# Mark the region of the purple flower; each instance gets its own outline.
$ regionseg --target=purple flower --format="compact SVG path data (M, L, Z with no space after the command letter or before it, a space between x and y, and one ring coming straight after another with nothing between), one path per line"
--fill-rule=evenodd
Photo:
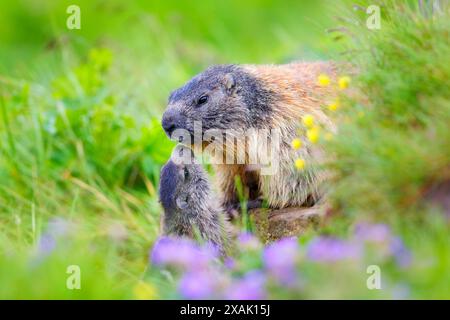
M226 299L235 300L261 300L266 298L265 286L266 280L264 274L260 271L250 271L241 279L232 284L229 288L226 293Z
M263 253L263 257L265 264L268 268L289 267L294 265L298 258L298 253L299 247L296 238L285 238L273 243L266 247Z
M361 247L353 243L342 240L336 238L326 237L319 237L310 242L307 250L307 254L308 258L314 261L323 262L333 262L341 260L350 259L356 259L360 257L361 253Z
M199 247L196 243L188 239L178 238L162 237L155 244L151 253L151 262L158 266L165 266L170 265L189 269L206 267L208 264L215 256L210 247L203 248Z
M381 243L389 241L391 237L391 232L389 226L382 224L371 224L363 222L356 225L354 234L356 238L365 241L376 243Z
M178 290L182 297L188 299L202 299L211 298L214 291L215 284L212 275L207 272L189 272L183 275L179 283Z
M204 255L211 258L219 258L221 255L220 247L218 245L211 242L206 242L201 249L202 249Z
M396 262L401 268L405 268L409 266L410 266L412 258L411 252L404 246L403 241L398 237L394 237L390 245L390 252L394 257Z
M54 251L58 243L59 238L66 236L70 230L71 226L69 222L65 219L60 217L56 217L49 220L46 228L46 232L42 234L39 240L38 245L38 253L45 255L49 254Z
M397 263L400 267L404 268L410 265L411 261L411 254L409 250L405 247L402 240L398 237L393 236L390 229L388 225L382 224L375 224L361 223L356 226L355 231L355 237L364 241L367 241L376 244L381 244L384 249L387 256L393 256Z
M260 248L261 243L260 242L257 237L256 238L253 234L246 232L239 234L237 238L239 245L239 247L243 250L252 250Z
M55 237L49 234L44 234L39 238L38 249L39 253L43 254L44 255L50 254L56 247L56 241Z
M270 274L281 283L286 285L291 284L296 281L296 263L299 257L298 254L299 247L296 238L284 238L268 246L264 249L263 256L264 265Z
M224 265L227 269L232 270L236 267L236 262L233 258L229 257L226 257L224 260Z

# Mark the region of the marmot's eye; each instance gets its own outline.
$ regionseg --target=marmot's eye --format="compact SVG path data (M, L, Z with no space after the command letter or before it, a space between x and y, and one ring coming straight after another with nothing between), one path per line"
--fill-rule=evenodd
M189 177L189 172L187 168L185 166L184 169L184 178L186 181Z
M208 95L204 95L202 96L198 99L197 104L199 106L205 104L208 100L209 99Z

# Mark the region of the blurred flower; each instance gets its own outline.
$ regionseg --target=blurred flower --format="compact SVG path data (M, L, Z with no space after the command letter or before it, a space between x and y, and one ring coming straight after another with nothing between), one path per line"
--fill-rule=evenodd
M284 238L267 246L264 251L263 255L266 266L270 268L275 267L276 268L282 266L292 266L296 262L298 258L298 254L299 246L296 238Z
M319 138L319 134L320 130L318 126L315 126L308 130L307 131L307 137L311 143L317 143L317 142Z
M243 232L238 235L237 239L239 246L240 250L255 250L260 248L261 246L259 239L252 234L247 232Z
M332 103L328 105L328 109L331 111L336 111L338 109L338 105L336 103Z
M305 161L303 159L299 158L295 160L295 167L299 170L303 170L305 167Z
M330 79L327 75L323 74L321 74L320 76L319 74L318 80L318 84L321 86L328 86L330 83Z
M219 257L221 254L220 248L218 245L211 242L206 242L200 247L196 246L201 250L201 254L206 257L209 259L207 260L212 260Z
M230 269L228 270L232 270L236 267L236 263L235 259L234 259L230 257L226 257L224 260L224 264L225 268Z
M190 269L206 268L211 260L216 257L214 252L209 247L203 248L199 247L196 243L189 239L179 238L162 237L155 244L151 253L151 262L158 266L164 266L168 265Z
M307 253L308 258L314 261L323 262L333 262L341 260L350 259L358 259L361 255L361 247L356 244L352 243L339 239L327 237L318 237L310 242L308 246Z
M136 299L141 300L149 300L156 299L157 297L157 291L156 287L149 283L143 282L144 281L139 281L135 287L133 289L133 293Z
M351 78L347 76L343 76L338 79L338 84L340 89L346 89L348 88L351 81Z
M271 275L279 282L286 285L291 284L296 281L296 263L299 258L299 253L298 255L299 247L296 238L285 238L271 244L264 249L263 256L263 260L265 267L269 273Z
M56 217L49 220L47 224L46 230L41 236L38 242L38 250L40 254L46 255L51 253L56 247L58 238L65 236L73 229L71 223L64 218L60 217Z
M213 278L209 272L203 272L196 271L184 274L179 283L178 290L182 297L188 299L205 299L210 298L214 292L214 276Z
M410 266L412 258L411 252L405 247L403 241L398 237L394 237L391 242L390 247L390 252L394 257L397 264L399 266L402 268L406 268Z
M297 149L301 148L302 144L301 140L298 138L296 138L292 140L291 145L294 150L299 150Z
M56 247L56 241L55 237L51 235L46 233L41 236L38 243L38 250L40 254L42 254L46 255L51 253Z
M303 124L308 128L312 128L314 125L315 120L313 116L309 114L305 115L302 119Z
M362 240L376 243L380 243L389 241L391 236L391 232L389 227L385 224L371 224L364 222L356 224L354 234L356 238Z
M236 300L258 300L265 299L266 296L265 287L266 280L264 274L260 271L254 270L247 273L242 279L238 280L230 286L225 295L225 299Z
M385 224L371 224L364 222L356 225L354 234L356 239L379 245L382 245L382 248L386 248L384 252L386 256L393 256L396 262L400 267L404 268L409 266L412 258L411 253L404 245L402 240L398 237L394 237L389 226Z
M335 111L339 109L340 105L339 101L336 101L328 105L328 109L331 111Z

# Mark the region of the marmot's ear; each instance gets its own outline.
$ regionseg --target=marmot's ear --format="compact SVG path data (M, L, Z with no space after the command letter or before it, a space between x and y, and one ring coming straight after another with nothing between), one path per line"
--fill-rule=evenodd
M186 197L182 198L184 197L177 197L176 200L176 204L179 209L183 210L187 208L188 204L187 199L187 195Z
M229 95L233 94L236 86L235 79L233 75L229 73L226 73L224 77L224 84L225 90Z

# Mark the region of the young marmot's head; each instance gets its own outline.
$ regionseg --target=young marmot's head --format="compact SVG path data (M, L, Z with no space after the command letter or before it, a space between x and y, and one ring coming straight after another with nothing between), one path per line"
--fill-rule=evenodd
M207 203L210 192L210 188L207 175L201 165L196 162L191 150L186 147L182 147L178 146L174 152L189 152L191 161L189 164L184 164L172 157L161 170L160 179L160 200L168 219L175 216L178 218L194 218L201 213L203 205Z
M187 130L192 137L194 133L194 122L201 122L202 128L202 133L211 129L226 130L230 129L239 130L262 126L270 119L271 107L275 95L264 88L264 84L246 71L244 67L233 65L217 65L209 68L193 78L182 87L172 92L169 98L168 105L162 119L162 125L168 136L175 139L172 133L177 129Z

